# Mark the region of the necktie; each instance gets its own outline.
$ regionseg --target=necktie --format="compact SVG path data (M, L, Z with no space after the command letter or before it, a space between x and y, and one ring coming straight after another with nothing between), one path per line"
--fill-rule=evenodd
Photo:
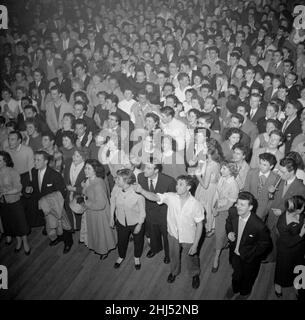
M284 185L283 192L282 196L284 197L287 191L289 186L287 182L287 180Z
M250 119L252 119L255 113L254 110L251 109L250 115Z
M154 194L155 190L153 184L153 180L151 179L150 178L150 183L149 188L150 192L153 192Z
M290 123L290 122L288 119L284 124L282 130L283 134L289 125Z
M259 183L258 190L258 194L261 194L264 186L266 182L267 179L265 175L261 175L260 177L259 175Z

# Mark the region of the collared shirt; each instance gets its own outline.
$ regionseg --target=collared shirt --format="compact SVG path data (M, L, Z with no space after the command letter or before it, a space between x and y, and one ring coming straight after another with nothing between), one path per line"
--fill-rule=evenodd
M141 195L135 192L132 187L125 191L119 187L115 186L113 189L111 196L111 202L112 208L116 210L116 217L120 224L124 226L131 226L135 225L139 223L141 224L144 222L146 214L145 209L145 198Z
M85 137L85 133L80 137L78 137L78 139L81 143L84 137Z
M47 168L45 168L43 169L38 171L38 178L39 190L41 191L42 184L45 173Z
M70 177L71 185L74 186L76 182L76 180L79 174L83 168L84 164L84 162L79 163L81 164L76 165L72 162L70 169Z
M156 175L156 177L152 179L148 178L148 185L150 188L151 181L152 181L154 189L155 189L158 181L158 176L160 175Z
M294 181L296 178L296 176L295 176L291 179L286 181L284 185L282 197L283 195L283 198L286 193L289 187Z
M269 176L271 171L269 171L269 172L264 174L261 172L259 172L259 177L264 176L266 177L266 180Z
M239 216L238 229L238 233L236 246L234 252L238 255L240 255L239 250L240 243L244 229L249 218L251 214L250 212L246 217L242 218L244 217Z
M189 197L181 208L181 200L178 194L170 192L162 194L157 193L160 199L159 204L165 203L168 207L167 218L167 223L168 233L179 241L179 243L193 243L195 239L196 228L196 224L204 220L205 216L205 211L203 207L198 200L196 200L190 193Z
M258 109L259 108L253 109L251 107L250 114L250 118L252 118L256 113Z

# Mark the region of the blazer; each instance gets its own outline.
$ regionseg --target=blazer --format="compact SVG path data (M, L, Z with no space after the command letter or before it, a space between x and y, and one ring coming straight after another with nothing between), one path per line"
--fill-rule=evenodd
M38 88L35 81L31 82L29 85L29 92L31 95L31 91L35 88L39 89L38 90L39 95L41 98L40 92L42 91L40 90L45 90L46 94L48 91L48 85L46 81L42 80L39 85Z
M283 61L279 64L278 68L274 63L269 64L269 66L267 70L268 73L273 73L275 75L281 75L282 77L284 70L284 65Z
M71 81L69 78L63 78L62 82L60 84L57 78L56 81L58 83L60 90L60 92L65 94L66 100L69 101L70 99L70 97L73 91Z
M288 89L288 96L287 94L288 99L292 100L296 100L300 98L300 89L298 85L293 85L292 87Z
M252 264L257 263L259 264L269 254L272 249L272 242L269 231L267 227L264 223L258 216L253 213L251 213L243 231L239 246L240 258L244 261ZM229 210L229 214L225 226L227 235L231 232L235 232L235 241L230 243L230 254L234 254L233 253L236 247L238 234L238 228L239 216L236 207L232 206Z
M146 217L146 221L151 224L160 224L167 225L167 205L165 204L159 205L155 202L145 199ZM159 193L176 192L176 180L173 178L162 173L158 173L158 180L155 189L155 193ZM143 172L138 175L138 182L144 190L149 191L149 185L148 178L145 177Z
M292 143L295 137L301 133L302 133L302 131L301 126L302 128L301 122L298 118L297 116L287 127L283 132L284 135L285 151L286 154L290 151Z
M60 40L55 43L55 47L57 51L61 54L64 52L63 45L63 40L60 39ZM69 38L68 49L73 49L76 45L77 47L77 41L74 39Z
M272 94L273 90L273 87L272 86L270 87L265 91L264 96L264 100L267 102L269 102L273 99L277 98L277 94L278 90L276 91Z
M263 91L263 87L260 83L255 80L254 80L250 87L250 93L252 89L255 88L256 88ZM243 81L241 86L247 86L247 82L245 81Z
M82 188L81 184L86 178L84 170L85 165L78 175L76 181L74 185L75 188L76 186L76 190L74 193L74 195L81 195L82 193ZM72 160L68 160L66 163L63 173L63 177L65 182L65 185L71 185L70 174L70 169L72 164Z
M253 123L256 125L257 125L258 120L261 118L265 117L266 113L266 109L261 106L260 106L252 118L250 116L250 111L249 114L249 118L252 122Z
M248 119L246 119L246 120L243 125L242 124L241 130L249 136L251 140L250 145L252 147L256 138L257 138L258 134L258 129L256 125L251 121Z
M259 182L259 172L260 172L259 168L255 168L257 169L250 169L248 172L243 189L243 191L247 191L251 193L256 199L258 202L258 206L255 214L261 218L263 218L268 214L268 210L267 206L269 201L268 194L268 188L273 185L274 186L280 177L275 173L272 171L270 172L268 177L265 183L262 187L261 192L258 192Z
M44 196L57 191L60 191L64 199L66 196L67 192L65 183L63 178L62 175L48 166L44 175L41 187L41 190L39 190L38 177L38 170L34 168L32 170L32 180L31 185L33 188L33 196L38 200Z
M268 215L267 224L270 230L274 228L276 225L278 220L278 216L275 215L271 209L274 208L279 209L283 212L285 212L285 204L286 200L287 200L293 196L298 195L304 196L305 192L305 185L304 185L302 180L295 178L295 179L289 186L284 196L283 195L283 191L285 183L283 179L279 185L278 189L275 193L274 200L270 201L268 205Z
M62 101L61 103L59 115L59 119L57 120L54 103L52 100L51 102L47 103L46 108L46 120L48 125L50 129L54 134L61 128L62 124L61 124L63 117L65 113L70 113L74 114L73 106L66 102Z

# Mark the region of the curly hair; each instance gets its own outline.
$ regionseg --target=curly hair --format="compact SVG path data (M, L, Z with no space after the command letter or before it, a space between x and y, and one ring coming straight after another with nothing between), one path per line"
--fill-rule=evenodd
M10 154L4 151L0 151L0 155L3 159L3 160L7 167L12 167L10 168L14 167L14 164L10 155Z
M221 168L224 167L228 168L232 176L235 177L238 175L239 171L237 163L230 161L226 161L226 160L221 163Z
M225 140L229 140L230 137L234 134L239 134L241 140L242 135L242 131L240 129L236 128L229 128L229 129L226 134L225 136Z
M85 165L90 165L93 169L97 177L105 179L105 171L104 167L98 160L92 159L88 159L87 161L86 159Z
M207 141L207 152L211 157L212 160L218 163L220 163L223 161L224 157L221 146L217 140L213 138L209 138Z
M136 178L132 170L128 169L121 169L117 171L117 176L119 176L123 178L124 182L125 182L129 185L136 183Z

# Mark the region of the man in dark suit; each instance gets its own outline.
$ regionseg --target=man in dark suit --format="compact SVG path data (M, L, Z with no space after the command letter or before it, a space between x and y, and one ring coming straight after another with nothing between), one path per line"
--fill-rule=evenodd
M249 136L251 140L250 146L253 147L254 142L258 135L258 131L257 127L252 121L248 119L248 109L246 104L240 104L237 109L237 113L241 114L244 118L244 121L241 127L241 130Z
M258 203L258 207L256 211L256 215L264 221L268 212L267 205L269 200L268 195L268 188L275 185L280 178L277 174L272 171L276 165L277 161L274 155L270 153L263 153L259 155L259 168L252 169L248 172L243 190L249 192L257 199Z
M269 188L269 192L274 193L274 198L268 205L268 211L267 226L271 231L271 235L274 246L277 239L277 232L276 227L279 216L285 212L285 202L293 196L299 195L304 196L305 192L305 186L302 181L296 177L297 165L293 159L289 158L285 158L280 161L280 175L282 179L280 183L277 188ZM274 261L275 257L275 250L273 250L272 254L268 257L268 261Z
M233 268L232 281L232 287L229 288L226 294L226 299L232 299L238 292L239 294L235 300L243 300L247 299L251 292L259 271L261 262L270 251L272 248L272 242L269 231L263 222L253 211L256 200L252 194L248 192L240 192L237 201L236 206L229 209L229 215L226 221L226 231L230 244L230 261Z
M284 136L285 148L285 152L286 154L290 151L292 143L294 139L298 134L302 133L302 131L301 126L302 128L301 122L297 115L298 111L301 110L302 107L299 101L289 101L286 105L285 109L285 113L287 117L282 127L282 132Z
M164 263L168 264L170 262L169 253L169 247L167 229L167 204L159 205L155 202L146 199L146 219L145 224L146 234L150 241L150 249L147 254L147 258L151 258L163 249L165 253ZM176 192L176 181L171 177L161 173L162 166L152 161L145 164L144 172L138 175L138 182L144 190L156 193ZM163 239L163 245L161 244Z
M32 170L32 179L31 183L32 191L32 199L36 204L36 208L38 212L38 203L40 199L55 192L59 191L64 199L66 198L66 189L64 180L61 174L52 169L48 165L49 159L49 155L44 151L36 151L35 156L34 162L35 166ZM64 240L64 249L63 253L68 253L73 245L73 240L71 231L71 227L66 227L67 230L63 230L63 235L57 235L57 238L51 241L49 245L54 246ZM62 215L66 214L63 207ZM41 215L40 211L37 213ZM65 227L63 224L63 228Z
M265 117L265 115L266 109L262 107L261 102L262 98L261 95L254 93L256 94L251 94L249 102L250 107L249 114L249 118L256 126L259 119Z
M73 108L74 110L74 114L76 118L76 120L81 119L85 121L86 123L87 133L92 132L93 136L95 134L98 129L98 128L94 120L91 118L85 115L87 111L87 106L84 102L80 101L76 101Z
M298 85L296 85L298 79L298 75L294 72L289 72L285 78L285 86L286 84L288 91L288 99L291 100L298 100L300 97L300 89Z
M77 119L75 122L75 133L77 138L76 142L76 146L79 147L89 147L89 144L90 146L92 140L93 134L90 130L90 133L87 129L87 124L85 120L83 119Z
M43 77L43 71L40 69L38 68L34 70L34 74L33 75L34 81L29 84L29 94L31 95L33 94L33 90L36 89L39 97L39 100L41 100L41 91L44 91L46 95L48 92L48 85L46 81Z
M75 46L77 46L77 41L73 39L71 39L69 35L69 31L65 28L61 30L60 40L56 43L56 50L61 54L68 49L74 49Z

